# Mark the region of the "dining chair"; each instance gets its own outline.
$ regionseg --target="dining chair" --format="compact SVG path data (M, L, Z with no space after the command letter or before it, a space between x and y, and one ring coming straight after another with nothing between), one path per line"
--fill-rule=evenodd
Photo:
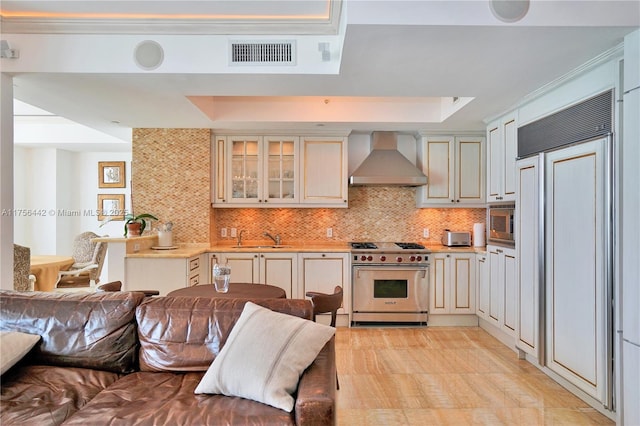
M331 314L331 320L330 325L335 328L337 315L337 310L341 307L343 299L343 290L341 286L336 286L333 294L328 294L310 291L306 292L306 296L311 298L313 306L314 322L318 314L329 313Z
M99 285L96 288L96 292L116 292L121 291L122 286L122 282L120 281L115 281L111 282Z
M59 272L58 276L58 280L55 286L56 290L61 289L75 289L82 288L89 289L98 285L107 249L107 243L103 242L94 242L93 240L101 236L89 231L80 234L74 238L73 251L74 264L68 270Z
M317 314L330 313L331 315L330 327L336 327L337 311L341 306L343 301L343 290L341 286L335 286L333 294L328 294L310 291L306 292L306 296L311 298L311 301L313 305L313 320L316 321ZM338 390L340 389L337 371L336 372L336 386Z

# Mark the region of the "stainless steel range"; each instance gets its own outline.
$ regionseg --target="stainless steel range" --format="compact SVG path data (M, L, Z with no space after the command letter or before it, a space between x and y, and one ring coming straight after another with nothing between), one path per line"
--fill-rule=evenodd
M426 324L428 319L429 273L429 251L422 245L415 243L365 242L352 242L352 320L354 324L362 322L413 322Z

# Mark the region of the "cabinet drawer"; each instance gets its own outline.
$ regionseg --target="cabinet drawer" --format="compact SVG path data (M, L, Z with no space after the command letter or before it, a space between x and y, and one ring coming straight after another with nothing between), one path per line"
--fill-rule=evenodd
M200 267L199 263L201 258L197 257L192 259L189 262L189 271L193 271L199 268Z
M197 275L195 275L189 278L189 286L194 286L199 284L200 282L199 274Z

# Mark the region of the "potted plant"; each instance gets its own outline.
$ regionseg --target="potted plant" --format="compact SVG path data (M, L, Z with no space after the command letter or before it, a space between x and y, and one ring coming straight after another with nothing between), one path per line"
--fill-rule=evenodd
M144 213L133 217L133 214L129 214L125 215L124 234L125 237L129 236L141 236L146 226L146 219L158 220L156 217L150 214Z

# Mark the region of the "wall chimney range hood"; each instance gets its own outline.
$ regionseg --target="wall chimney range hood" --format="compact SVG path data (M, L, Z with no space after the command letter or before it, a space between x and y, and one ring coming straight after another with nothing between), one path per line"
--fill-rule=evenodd
M372 149L370 153L349 178L349 184L355 186L418 186L427 184L427 176L402 154L397 149L397 136L395 132L385 132L380 131L372 133Z

